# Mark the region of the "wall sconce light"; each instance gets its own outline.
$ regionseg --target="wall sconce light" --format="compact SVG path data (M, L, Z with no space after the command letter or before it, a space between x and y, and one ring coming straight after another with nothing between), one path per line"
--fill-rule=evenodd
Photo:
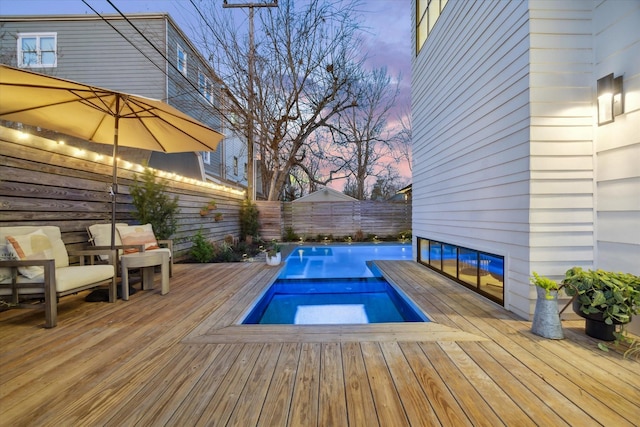
M623 80L622 76L614 78L613 73L602 78L597 81L598 124L598 126L613 122L616 116L622 114L624 111L623 96Z

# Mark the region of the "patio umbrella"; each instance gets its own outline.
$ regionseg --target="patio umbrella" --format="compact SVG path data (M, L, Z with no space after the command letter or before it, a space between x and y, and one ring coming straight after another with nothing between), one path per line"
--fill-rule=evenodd
M118 147L123 146L169 153L181 152L214 151L224 136L162 101L88 85L15 68L0 64L0 119L37 126L93 142L113 145L112 219L111 246L115 246L115 233L117 193L117 161Z

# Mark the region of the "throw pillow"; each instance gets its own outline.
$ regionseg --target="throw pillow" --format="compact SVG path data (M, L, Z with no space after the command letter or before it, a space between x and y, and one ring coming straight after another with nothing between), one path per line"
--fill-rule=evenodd
M29 234L16 236L6 236L9 250L17 259L24 260L49 259L54 259L53 248L48 236L41 230L37 230ZM26 267L19 267L18 270L24 276L31 279L44 273L44 268L41 266L30 266Z
M118 232L119 232L123 245L144 245L145 250L159 249L159 247L152 228L151 224L144 224L146 225L125 226L117 227ZM126 253L133 253L138 252L138 249L128 248L123 251Z

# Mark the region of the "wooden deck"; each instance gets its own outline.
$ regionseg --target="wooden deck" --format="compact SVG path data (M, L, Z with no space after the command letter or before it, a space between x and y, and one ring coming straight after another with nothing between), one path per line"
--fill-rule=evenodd
M530 333L530 322L522 321L496 305L412 262L387 261L378 263L386 275L422 307L434 322L423 324L391 324L348 326L242 326L236 324L251 302L275 276L277 270L258 263L189 265L176 265L170 293L161 297L159 282L154 291L137 292L128 302L120 300L114 304L84 302L85 293L61 300L58 327L45 331L42 310L12 310L0 312L0 426L190 426L203 425L254 426L499 426L569 426L631 426L640 424L640 364L613 352L603 353L583 332L583 322L564 322L567 339L560 341L545 340Z

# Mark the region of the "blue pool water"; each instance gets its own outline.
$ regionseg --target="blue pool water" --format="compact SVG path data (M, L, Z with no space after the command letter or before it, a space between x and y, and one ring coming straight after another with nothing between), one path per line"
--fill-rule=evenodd
M429 320L408 298L386 281L369 261L387 259L396 260L411 259L411 245L345 245L337 246L298 247L285 259L285 265L278 279L258 300L242 323L247 324L346 324L400 322L428 322Z
M319 278L351 278L374 277L373 272L367 267L367 261L374 260L412 260L412 248L410 244L371 244L365 245L302 246L295 248L285 261L286 265L279 277L281 279L293 279L304 278L308 279Z

